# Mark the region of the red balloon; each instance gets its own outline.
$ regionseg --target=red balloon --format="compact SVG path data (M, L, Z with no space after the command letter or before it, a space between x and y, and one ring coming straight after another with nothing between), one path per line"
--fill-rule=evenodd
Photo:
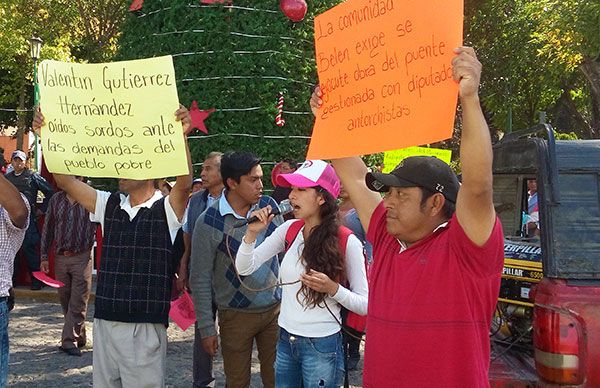
M293 22L299 22L303 20L307 12L307 4L305 0L280 0L280 8L285 15Z

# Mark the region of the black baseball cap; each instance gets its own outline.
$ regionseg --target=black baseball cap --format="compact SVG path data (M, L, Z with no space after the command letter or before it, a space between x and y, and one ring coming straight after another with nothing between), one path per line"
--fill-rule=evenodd
M455 203L460 185L456 175L446 163L435 157L431 156L413 156L405 159L400 162L391 173L370 172L366 176L365 180L369 189L379 192L385 192L389 191L390 187L422 187L434 192L439 192L448 200Z

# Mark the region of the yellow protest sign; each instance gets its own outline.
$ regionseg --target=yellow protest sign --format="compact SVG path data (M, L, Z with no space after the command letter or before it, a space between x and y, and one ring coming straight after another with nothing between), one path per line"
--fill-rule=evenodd
M46 60L39 65L40 107L45 117L45 124L42 130L42 147L49 172L83 176L148 179L188 174L185 144L181 123L176 121L174 113L179 107L174 70L171 55L155 58L120 62L93 64L68 63Z
M315 53L323 104L317 114L307 159L324 159L372 153L431 143L451 137L458 93L457 83L453 80L451 62L455 55L453 49L462 45L463 0L348 0L316 17L314 24Z
M384 154L384 167L381 172L389 173L404 159L411 156L434 156L448 164L451 162L452 151L448 150L424 147L408 147L400 150L386 151Z

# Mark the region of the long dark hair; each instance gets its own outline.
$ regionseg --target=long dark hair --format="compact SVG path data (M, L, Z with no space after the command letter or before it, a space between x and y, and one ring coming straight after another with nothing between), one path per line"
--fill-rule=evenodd
M303 252L301 258L307 270L312 269L326 274L332 280L338 282L345 277L344 266L344 257L339 247L338 237L339 223L337 215L338 207L336 200L330 193L319 186L316 186L317 194L323 196L324 202L319 208L321 223L313 228L305 242ZM297 294L296 297L299 303L303 304L300 297L302 296L304 300L304 304L306 308L313 308L323 303L326 295L311 289L303 284Z

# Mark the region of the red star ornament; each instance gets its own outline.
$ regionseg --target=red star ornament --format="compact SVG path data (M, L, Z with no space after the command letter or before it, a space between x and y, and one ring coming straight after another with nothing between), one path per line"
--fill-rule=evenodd
M193 129L197 129L208 135L208 131L205 125L204 121L208 118L211 113L215 112L216 108L211 108L207 110L200 110L198 107L197 101L194 100L192 103L189 111L191 119L191 124L186 134L187 136Z
M137 11L141 9L143 5L144 1L145 0L133 0L129 8L130 11Z

